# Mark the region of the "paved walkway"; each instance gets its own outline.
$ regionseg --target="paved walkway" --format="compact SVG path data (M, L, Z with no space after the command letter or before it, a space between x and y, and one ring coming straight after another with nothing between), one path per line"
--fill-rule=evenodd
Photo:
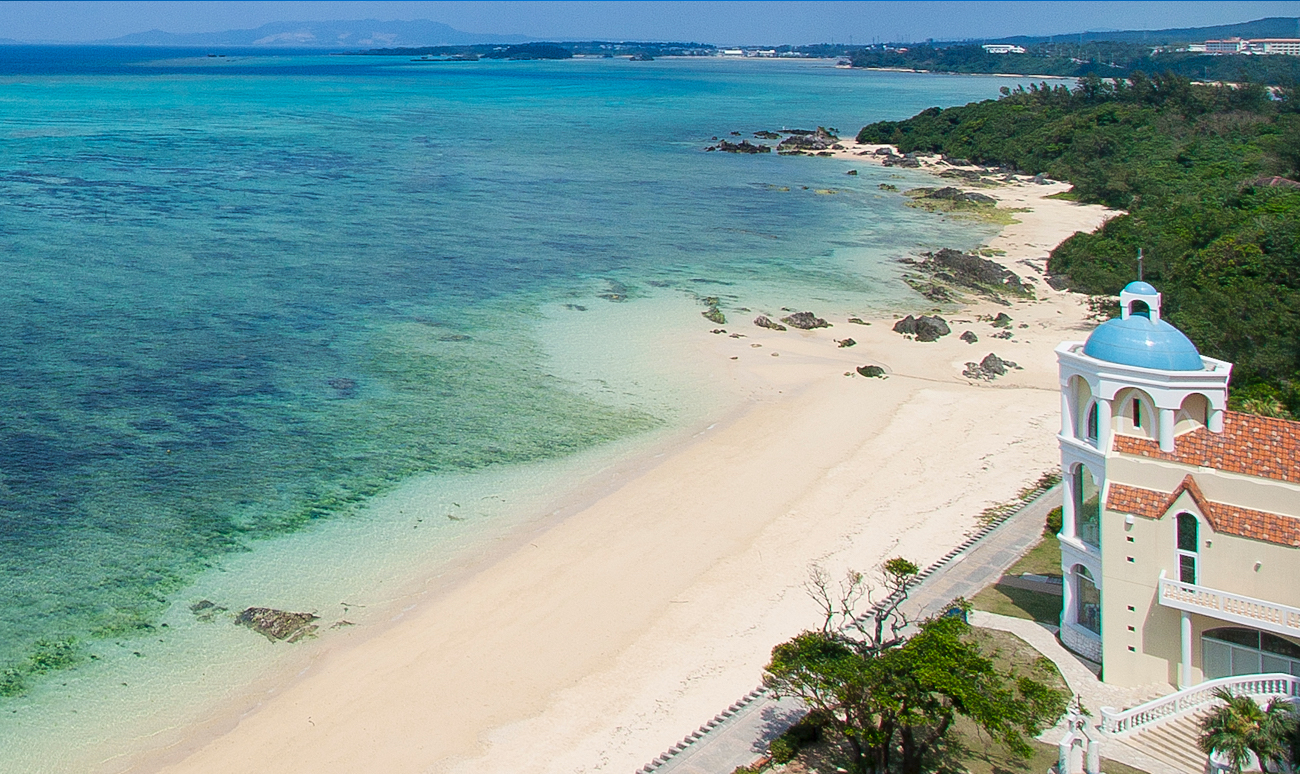
M1174 691L1174 687L1163 683L1139 688L1128 689L1102 683L1084 663L1064 648L1050 629L1036 622L976 610L969 621L975 626L1009 632L1024 640L1049 659L1057 666L1068 686L1092 714L1090 722L1094 724L1100 720L1100 707L1126 708ZM1127 744L1121 739L1101 738L1101 757L1117 761L1153 774L1185 774ZM1064 722L1040 735L1040 740L1055 745L1065 734Z
M902 609L912 621L944 612L955 597L971 598L981 589L993 583L1042 536L1046 514L1061 503L1061 490L1059 486L1044 493L989 531L975 536L923 573L922 583L913 587ZM750 764L763 755L769 742L785 730L803 714L802 704L792 699L775 700L761 692L753 692L704 725L696 732L640 770L641 774L730 774L737 767Z

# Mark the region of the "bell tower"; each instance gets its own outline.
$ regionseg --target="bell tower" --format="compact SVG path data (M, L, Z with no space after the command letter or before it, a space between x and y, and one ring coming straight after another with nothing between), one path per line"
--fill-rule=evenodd
M1064 493L1060 539L1064 588L1061 638L1064 644L1089 659L1101 662L1102 608L1102 513L1108 490L1108 472L1116 434L1157 441L1161 451L1172 452L1179 436L1201 427L1221 433L1232 364L1201 355L1187 336L1162 318L1162 296L1156 288L1141 280L1127 285L1120 294L1120 316L1098 326L1084 342L1065 342L1057 347L1062 414L1059 442Z

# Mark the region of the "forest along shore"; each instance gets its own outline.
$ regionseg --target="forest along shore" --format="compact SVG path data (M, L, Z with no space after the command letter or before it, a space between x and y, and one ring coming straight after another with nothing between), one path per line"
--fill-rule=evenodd
M984 508L1007 499L1054 466L1059 403L1053 348L1062 340L1082 338L1093 325L1085 298L1049 288L1042 273L1049 250L1073 233L1097 228L1113 211L1046 197L1069 189L1059 182L983 182L954 176L937 185L992 198L1008 224L981 252L1032 292L990 293L980 283L1012 281L995 272L970 284L947 282L954 255L934 256L906 268L913 287L960 312L932 314L939 301L919 300L910 323L889 319L823 314L827 327L800 328L820 314L755 325L754 315L720 307L723 323L704 319L690 343L717 362L717 376L745 396L743 410L707 423L613 490L453 586L422 598L396 622L375 634L352 630L323 645L321 657L274 692L231 709L184 742L136 761L132 770L165 772L371 770L395 772L556 772L632 771L756 685L772 647L815 622L816 613L800 587L814 561L835 574L901 555L926 566L963 540ZM878 147L845 142L831 153L863 163L879 163ZM954 168L934 158L917 163L936 172Z

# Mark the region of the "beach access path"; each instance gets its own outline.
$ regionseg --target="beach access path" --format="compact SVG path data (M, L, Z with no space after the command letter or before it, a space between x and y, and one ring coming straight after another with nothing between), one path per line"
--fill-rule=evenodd
M981 589L997 581L1006 570L1042 537L1047 513L1061 504L1061 488L1059 484L1025 505L958 554L939 563L924 580L910 590L908 598L900 609L909 620L920 620L940 614L958 597L970 599ZM744 703L727 718L675 754L667 753L641 769L642 774L728 774L738 767L748 765L766 753L768 744L804 714L801 702L791 698L776 699L764 693Z

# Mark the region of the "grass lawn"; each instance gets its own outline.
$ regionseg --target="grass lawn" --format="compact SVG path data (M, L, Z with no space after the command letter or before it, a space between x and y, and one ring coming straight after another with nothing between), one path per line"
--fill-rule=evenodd
M1051 624L1059 625L1062 597L1058 594L1050 594L1014 587L999 583L982 590L971 600L975 608L993 613ZM1061 577L1061 556L1059 543L1053 534L1046 534L1039 542L1006 571L1006 575L1013 576L1028 573L1057 578ZM1053 531L1050 524L1047 533Z
M931 769L938 774L1042 774L1057 762L1056 745L1030 740L1034 752L1029 760L1022 760L1012 755L966 719L958 718L946 750ZM973 628L971 635L986 655L993 660L1000 672L1015 671L1058 688L1065 688L1065 684L1054 664L1013 634L993 630ZM847 771L847 758L836 740L824 739L804 749L788 764L769 767L765 772L792 774L830 774ZM1103 758L1101 769L1109 774L1146 774L1140 770Z

